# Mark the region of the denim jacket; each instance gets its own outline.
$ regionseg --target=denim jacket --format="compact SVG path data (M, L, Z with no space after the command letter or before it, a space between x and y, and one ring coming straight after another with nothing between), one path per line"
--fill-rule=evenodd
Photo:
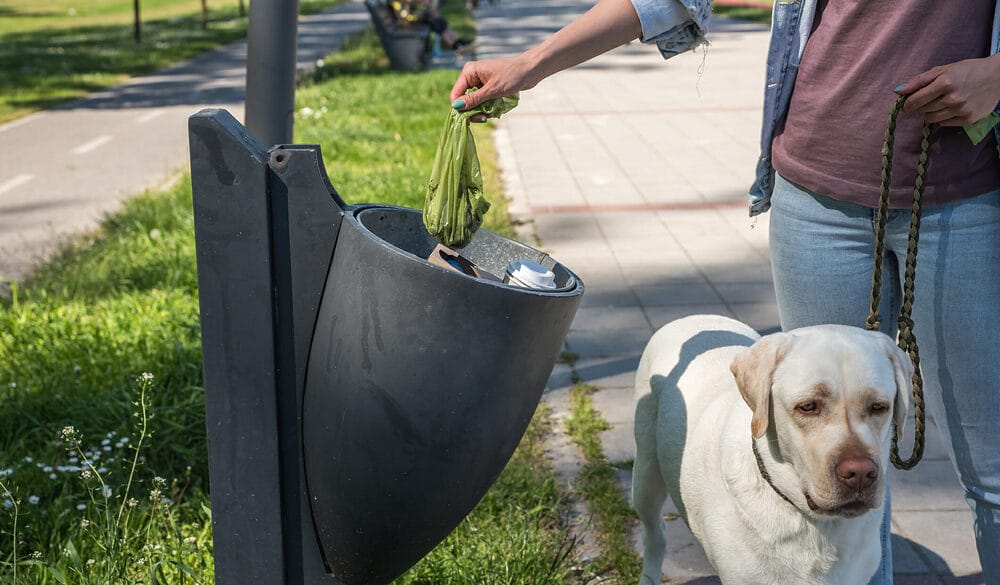
M808 37L811 33L817 0L776 0L772 17L772 30L767 61L761 140L761 153L757 166L755 180L749 191L751 216L768 211L774 184L774 170L771 159L771 144L776 130L786 116L800 60ZM711 0L632 0L644 28L648 23L665 22L670 28L647 37L645 27L643 41L656 44L665 59L705 43ZM998 0L994 14L991 53L996 54L1000 48L1000 0ZM993 129L1000 142L1000 125ZM677 17L679 7L688 13Z

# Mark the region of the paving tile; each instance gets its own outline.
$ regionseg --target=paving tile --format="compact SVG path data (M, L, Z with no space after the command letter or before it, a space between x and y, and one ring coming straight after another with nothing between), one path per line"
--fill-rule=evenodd
M633 388L628 386L616 388L601 388L592 395L592 402L594 407L601 415L604 420L613 425L626 425L631 426L634 418L633 393Z
M611 286L609 287L593 286L589 280L583 279L586 287L580 306L581 308L596 307L610 307L633 306L637 304L636 296L631 288L623 286Z
M567 348L583 359L602 357L623 356L637 355L641 353L652 334L651 328L631 329L609 331L570 331L566 341Z
M981 572L972 527L972 515L970 510L947 512L917 512L913 511L898 513L893 512L893 523L899 533L910 541L917 553L923 557L939 574L959 576L973 575Z
M892 503L893 515L906 511L940 511L947 510L968 511L968 507L954 469L950 461L922 461L911 471L902 471L894 469L890 470L890 484L893 498ZM905 456L909 451L903 451Z
M716 290L725 302L735 304L741 304L748 303L776 305L776 299L773 284L769 282L765 283L750 283L728 284L713 283Z
M921 556L916 552L914 544L904 537L896 533L893 533L891 542L892 546L892 558L894 578L901 575L927 575L930 571L931 567L926 564Z
M720 303L718 304L691 305L653 306L643 307L654 331L670 322L690 315L705 314L723 315L733 317L733 314L726 305Z
M773 284L771 268L769 262L759 260L737 265L731 263L699 266L700 270L708 281L714 284L760 283Z
M572 367L568 364L556 363L548 379L545 391L546 393L561 389L568 388L573 384L574 374Z
M625 265L621 267L621 272L625 281L631 286L655 286L664 284L693 282L698 283L706 282L701 270L692 263L687 263L670 264L662 266L631 266Z
M780 322L776 305L768 303L760 303L756 304L752 303L743 304L731 303L730 305L737 319L763 334L774 332L780 330Z
M614 331L624 329L635 329L639 330L650 327L641 307L633 306L590 307L578 309L572 325L572 330L581 331Z
M634 388L635 373L640 357L636 353L635 355L607 358L578 360L574 365L574 371L581 381L592 384L600 388L624 388L630 391Z
M601 443L603 452L608 461L612 463L617 463L634 460L635 454L634 428L631 422L624 424L614 424L611 429L599 432L599 436Z
M695 282L680 284L663 284L636 286L633 289L641 304L645 307L661 305L681 305L686 306L709 305L717 305L724 302L723 298L717 293L717 288L703 282Z

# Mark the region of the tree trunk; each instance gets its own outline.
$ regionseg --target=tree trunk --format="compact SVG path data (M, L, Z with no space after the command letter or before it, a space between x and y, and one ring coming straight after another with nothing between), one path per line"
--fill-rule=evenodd
M245 4L244 0L239 0L238 6L239 14L241 18L246 16L246 13Z
M202 30L207 30L208 24L208 15L207 0L201 0L201 26Z

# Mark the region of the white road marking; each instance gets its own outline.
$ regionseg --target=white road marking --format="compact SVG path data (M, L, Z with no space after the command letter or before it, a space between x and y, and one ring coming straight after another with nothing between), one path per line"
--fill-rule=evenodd
M140 124L145 123L154 119L158 117L166 111L162 109L156 109L145 113L140 116L136 118L135 122Z
M38 113L32 114L5 124L0 125L0 132L4 132L36 120L45 116L45 112L40 112Z
M4 182L0 183L0 195L12 190L17 187L29 182L34 178L34 175L28 174L20 174Z
M112 140L112 136L108 135L102 135L73 149L72 152L75 154L85 154L95 149Z

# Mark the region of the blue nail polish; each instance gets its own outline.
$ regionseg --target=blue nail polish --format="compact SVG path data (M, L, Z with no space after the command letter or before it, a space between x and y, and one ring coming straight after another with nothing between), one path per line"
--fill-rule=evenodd
M897 93L901 91L906 85L907 84L904 83L900 84L893 89L893 91Z
M463 99L458 99L452 102L452 107L455 109L461 109L465 107L465 103Z

